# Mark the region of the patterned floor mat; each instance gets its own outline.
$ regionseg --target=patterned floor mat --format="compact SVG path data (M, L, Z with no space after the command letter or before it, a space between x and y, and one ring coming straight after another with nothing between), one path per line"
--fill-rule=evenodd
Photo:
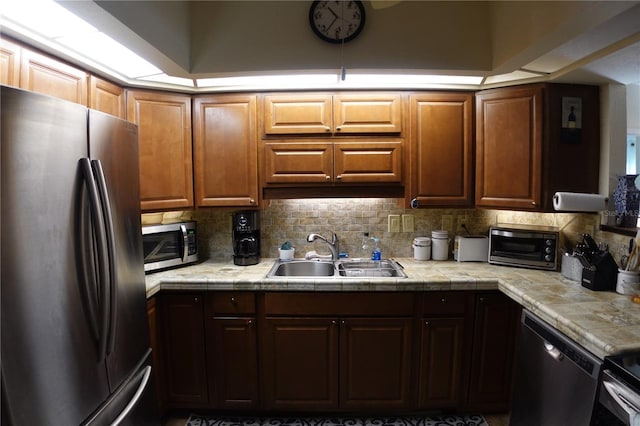
M211 417L192 414L188 420L185 426L488 426L487 421L480 415L457 416L451 415L420 417L378 417L354 418L308 417L289 417L285 418L273 417Z

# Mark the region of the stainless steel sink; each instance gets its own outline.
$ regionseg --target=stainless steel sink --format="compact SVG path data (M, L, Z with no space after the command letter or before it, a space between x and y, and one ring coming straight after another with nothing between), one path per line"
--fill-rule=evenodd
M392 259L386 259L378 261L362 259L356 260L343 260L336 262L338 271L340 276L353 278L362 277L373 278L371 277L388 278L407 278L407 276L404 272L402 266Z
M267 275L268 278L285 277L314 278L314 277L331 278L407 278L401 265L392 259L385 259L380 261L376 261L364 259L342 259L334 262L318 260L300 260L286 261L276 260L273 266Z
M300 260L286 261L277 260L274 264L267 276L270 277L289 277L293 276L298 277L330 277L336 274L335 266L333 262Z

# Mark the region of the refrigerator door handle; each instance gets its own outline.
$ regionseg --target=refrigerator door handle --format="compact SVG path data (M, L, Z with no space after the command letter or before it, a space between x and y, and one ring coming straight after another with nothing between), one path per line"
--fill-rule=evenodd
M189 252L188 236L186 226L184 225L180 225L180 229L182 234L183 242L183 256L182 261L186 263L187 259Z
M126 418L137 403L141 397L149 381L152 368L149 364L141 372L143 376L139 386L135 393L130 400L123 410L113 422L110 426L117 426Z
M109 287L110 275L107 258L108 254L108 246L104 223L103 211L100 207L100 201L96 181L93 174L91 164L89 158L81 158L79 161L81 170L87 187L91 212L94 219L92 222L96 241L99 277L98 285L99 289L99 293L98 298L100 319L98 328L99 332L98 339L98 362L102 362L106 358L107 346L107 339L109 327L109 309L111 304Z
M100 160L92 160L91 163L96 180L101 202L101 206L104 218L104 228L106 233L108 252L108 263L110 274L109 288L110 296L109 313L110 311L109 322L109 327L107 343L107 355L113 352L115 345L117 318L117 284L116 247L113 220L106 181Z

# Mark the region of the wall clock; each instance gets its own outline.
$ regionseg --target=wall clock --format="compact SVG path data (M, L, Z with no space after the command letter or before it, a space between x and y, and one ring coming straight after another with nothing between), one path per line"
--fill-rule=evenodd
M357 37L364 27L365 19L365 11L362 1L319 1L315 0L311 5L309 13L309 22L311 27L315 34L323 40L333 43L341 43L350 41Z

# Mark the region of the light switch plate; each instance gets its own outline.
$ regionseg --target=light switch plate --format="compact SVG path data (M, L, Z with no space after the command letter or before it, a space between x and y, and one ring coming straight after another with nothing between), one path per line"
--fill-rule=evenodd
M400 215L395 214L392 214L388 215L388 232L400 232Z
M403 214L402 217L402 231L405 232L414 232L414 216L411 214Z

